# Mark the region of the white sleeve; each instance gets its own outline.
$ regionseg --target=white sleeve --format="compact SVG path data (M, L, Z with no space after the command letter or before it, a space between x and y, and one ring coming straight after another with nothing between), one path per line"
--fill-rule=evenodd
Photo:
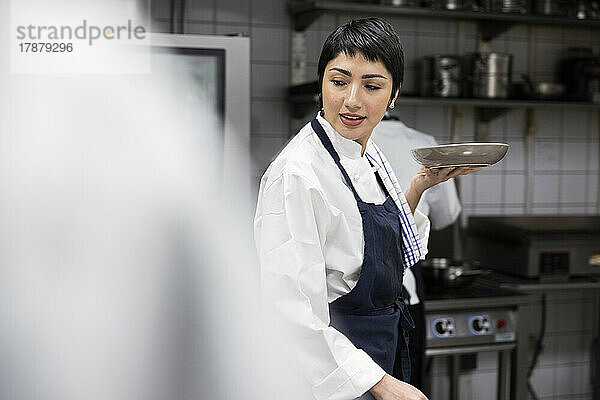
M419 210L415 208L414 217L415 223L419 237L419 244L423 250L421 255L421 259L424 260L426 255L428 252L428 244L430 228L430 222L428 217Z
M296 174L284 174L263 191L261 187L254 225L256 243L261 266L261 289L267 301L273 306L277 317L281 317L285 323L291 327L295 343L293 350L294 361L311 384L314 396L318 399L338 400L353 399L362 395L381 379L386 373L362 350L358 349L341 333L330 326L325 263L322 248L331 219L330 210L322 193L304 178Z
M456 221L462 210L461 204L457 192L454 178L453 178L426 190L421 201L427 202L429 209L429 216L431 220L433 230L440 230L445 228ZM430 142L429 145L434 146L438 144L433 136L427 135Z
M459 198L458 197L454 179L449 180L441 183L425 191L423 200L427 202L429 206L429 215L434 229L439 230L444 228L455 222L462 210Z

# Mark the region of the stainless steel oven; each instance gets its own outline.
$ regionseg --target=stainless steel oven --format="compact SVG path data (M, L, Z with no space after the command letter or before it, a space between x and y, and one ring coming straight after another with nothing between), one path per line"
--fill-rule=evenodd
M467 252L469 256L477 259L488 268L527 278L538 278L545 281L566 280L571 276L588 276L600 274L600 216L531 216L529 217L470 217L468 221L467 234Z
M497 353L498 361L497 374L496 398L501 400L523 398L526 391L526 381L524 376L519 376L520 367L527 358L526 347L527 338L524 331L519 329L521 316L519 311L523 305L529 304L529 297L520 293L500 288L494 283L483 278L479 278L473 283L465 287L435 291L426 289L425 301L426 315L426 356L431 359L446 359L449 365L450 393L449 400L455 400L459 398L458 380L460 372L459 363L461 357L470 357L476 360L480 353ZM443 396L443 394L430 392L431 399Z
M217 180L216 187L220 187L225 194L229 194L238 199L240 204L249 207L244 212L250 215L251 194L250 129L250 41L248 37L229 36L151 33L150 38L152 49L152 73L158 72L157 79L167 66L174 83L178 83L178 76L189 76L193 78L190 84L179 88L176 98L169 99L178 111L177 118L183 124L188 123L193 124L198 115L212 114L218 118L206 118L204 124L191 126L190 129L198 133L199 140L203 147L216 156L217 164L212 172Z

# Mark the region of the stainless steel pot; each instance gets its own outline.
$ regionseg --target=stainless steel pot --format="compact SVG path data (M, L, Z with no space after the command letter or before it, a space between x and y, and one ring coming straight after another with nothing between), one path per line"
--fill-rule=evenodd
M511 78L507 75L489 75L487 76L481 76L473 80L473 97L480 98L491 98L500 99L507 98L511 83Z
M527 13L528 9L527 0L476 0L477 9L478 11L489 12L514 13L520 13L522 14Z
M494 0L494 7L493 11L507 13L520 13L522 14L527 13L527 2L524 0Z
M509 94L512 78L512 55L507 53L475 53L468 55L469 70L467 79L471 84L471 96L479 98L507 98Z
M390 5L402 7L415 7L419 4L417 4L417 0L381 0L381 4L388 5Z
M473 0L433 0L433 7L435 8L449 10L471 10L473 7Z
M461 89L463 68L462 67L463 62L461 57L450 55L435 55L422 58L421 67L421 96L446 97L460 97L462 93Z
M506 53L491 52L489 53L475 53L468 55L471 57L473 70L475 74L483 75L496 74L510 74L512 71L512 54Z
M478 263L473 262L458 261L445 258L432 258L421 262L420 265L424 281L427 287L436 289L453 288L458 288L466 286L470 284L479 276L489 273L491 271L474 268L472 266Z
M567 16L567 2L564 0L536 0L534 4L534 9L536 14L543 15L563 16Z

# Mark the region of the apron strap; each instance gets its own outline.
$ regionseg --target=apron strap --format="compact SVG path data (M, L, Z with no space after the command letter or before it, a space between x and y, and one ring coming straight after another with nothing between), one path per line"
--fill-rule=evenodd
M351 190L357 202L362 202L352 182L343 166L341 165L340 158L338 154L335 150L331 141L325 132L323 128L319 122L316 117L311 121L312 130L313 129L321 141L326 150L327 150L340 170L343 176L346 183Z
M400 332L402 336L399 340L398 346L400 346L400 366L401 368L403 381L409 383L411 375L411 367L409 346L410 336L410 332L415 328L415 324L413 320L407 305L405 304L403 300L398 300L396 304L400 310L401 314L400 319Z
M391 195L389 191L386 187L380 175L379 170L378 170L374 172L374 174L378 183L386 196L387 197L391 197ZM372 168L374 166L371 160L367 157L367 159Z

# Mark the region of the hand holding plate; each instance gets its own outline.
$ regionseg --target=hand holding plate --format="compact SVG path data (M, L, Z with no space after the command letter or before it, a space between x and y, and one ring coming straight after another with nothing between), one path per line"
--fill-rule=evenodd
M419 193L423 193L427 189L438 184L446 181L457 176L464 175L479 171L483 168L479 167L452 167L432 169L424 166L420 166L418 171L411 181L411 187Z

